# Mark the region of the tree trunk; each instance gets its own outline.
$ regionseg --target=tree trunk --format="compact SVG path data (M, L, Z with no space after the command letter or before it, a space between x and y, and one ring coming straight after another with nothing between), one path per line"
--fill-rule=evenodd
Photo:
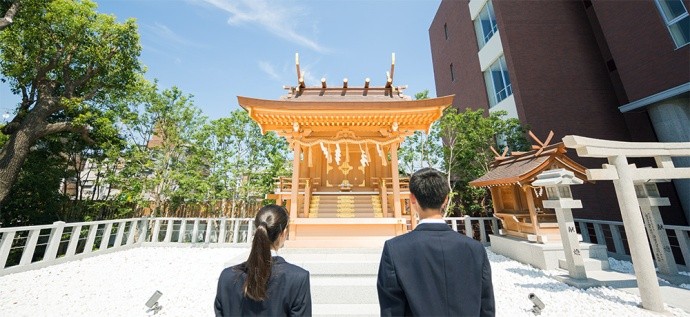
M31 148L36 142L40 134L45 128L47 123L36 115L29 114L14 133L10 134L7 142L0 150L0 207L8 196L12 186L16 181L23 165L29 153Z
M19 8L19 0L15 0L5 13L4 17L0 18L0 30L1 30L7 27L12 23L13 23L13 19L17 12Z

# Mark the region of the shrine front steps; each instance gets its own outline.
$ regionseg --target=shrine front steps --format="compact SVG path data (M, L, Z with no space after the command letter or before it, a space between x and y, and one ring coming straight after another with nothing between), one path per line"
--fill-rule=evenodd
M380 199L378 195L350 193L332 195L313 195L311 201L309 208L309 218L379 218L383 217Z
M286 242L286 246L308 248L333 248L356 247L382 247L385 240L407 232L407 220L403 218L298 218L290 221L290 236Z
M317 249L293 248L287 247L280 250L279 254L289 262L304 268L310 272L310 278L313 316L378 316L380 312L376 288L376 280L382 248L372 246L364 248L345 248Z

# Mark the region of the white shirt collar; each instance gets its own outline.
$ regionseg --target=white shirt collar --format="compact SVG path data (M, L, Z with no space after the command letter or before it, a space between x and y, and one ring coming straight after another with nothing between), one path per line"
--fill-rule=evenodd
M278 256L278 252L276 250L272 249L269 251L271 252L271 256L274 257Z
M430 218L427 218L420 220L418 224L429 223L435 223L442 224L446 224L445 220L443 219Z

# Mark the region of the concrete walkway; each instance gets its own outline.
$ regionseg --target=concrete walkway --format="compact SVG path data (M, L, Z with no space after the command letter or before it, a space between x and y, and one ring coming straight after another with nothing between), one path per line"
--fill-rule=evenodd
M288 262L298 265L310 271L313 308L314 316L379 316L379 310L376 286L376 278L382 248L353 248L349 249L323 248L285 248L279 252ZM589 279L599 285L603 285L639 296L639 292L634 275L608 270L593 270L587 272ZM661 289L662 297L665 303L690 313L690 290L676 286L682 283L690 283L690 277L679 275L672 278L664 277L676 285L661 282Z
M587 271L587 277L601 284L639 296L640 295L635 275L606 270L600 271ZM683 310L690 313L690 290L668 283L660 282L660 287L661 297L664 302L669 305ZM682 275L676 275L671 278L662 276L659 277L677 285L682 283L690 284L690 277Z
M310 272L313 312L313 316L336 316L340 315L355 316L380 316L376 286L376 281L382 248L330 249L287 248L281 249L280 254L289 262L302 267Z

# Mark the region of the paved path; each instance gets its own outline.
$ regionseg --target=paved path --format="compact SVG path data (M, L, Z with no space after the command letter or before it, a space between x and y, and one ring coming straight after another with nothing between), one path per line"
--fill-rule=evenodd
M336 316L340 315L355 316L380 316L376 286L376 280L382 248L342 249L281 249L280 254L289 262L302 267L310 272L310 277L312 296L313 312L314 316Z
M607 270L605 271L587 271L588 277L604 285L630 293L638 296L640 295L636 280L634 275ZM661 299L667 304L682 309L690 314L690 290L672 284L660 282ZM690 284L690 277L677 274L675 283L683 283Z
M314 316L336 316L340 315L357 316L379 316L379 311L376 287L376 277L382 248L321 249L301 248L287 248L281 250L280 254L289 262L300 266L310 271L313 307ZM639 296L639 292L634 275L608 270L593 270L587 272L589 278L600 284ZM680 283L690 283L690 277L680 275L673 281L677 286L663 282L661 288L662 297L665 303L690 313L690 290L678 287Z

